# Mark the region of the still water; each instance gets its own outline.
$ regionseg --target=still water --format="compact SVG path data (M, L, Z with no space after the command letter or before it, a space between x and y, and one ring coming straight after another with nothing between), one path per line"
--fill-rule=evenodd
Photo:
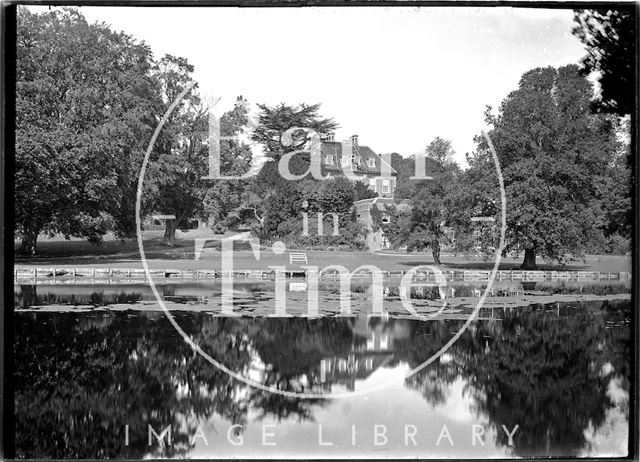
M16 451L21 458L57 458L232 457L418 457L621 456L627 454L631 344L630 301L622 300L562 303L505 309L474 322L452 346L432 364L406 379L407 372L427 360L458 332L465 321L456 318L427 321L365 315L318 318L220 317L206 311L176 311L173 316L182 328L207 353L244 378L282 391L313 393L311 400L284 396L247 385L223 373L193 351L160 310L138 309L145 296L118 288L112 298L94 295L90 310L16 311L15 324ZM16 309L67 303L70 296L39 287L40 294L16 291ZM340 399L328 397L329 393L358 391L375 390ZM85 304L92 294L74 294L75 305ZM150 429L165 438L162 446L157 441ZM109 310L109 303L124 305L125 309Z

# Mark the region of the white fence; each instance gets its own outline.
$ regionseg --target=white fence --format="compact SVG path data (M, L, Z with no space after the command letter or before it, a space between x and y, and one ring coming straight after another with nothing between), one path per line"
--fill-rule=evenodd
M147 279L144 269L111 268L35 267L15 267L14 272L14 283L57 283L78 283L94 281L112 281L116 283L124 280L142 282ZM631 272L564 271L535 271L501 270L496 273L495 281L516 281L523 282L546 281L631 281ZM230 273L217 270L150 269L150 274L153 279L216 279ZM441 270L448 283L459 282L488 282L492 271L460 270ZM232 277L239 279L275 279L275 270L233 270ZM435 273L428 271L416 271L413 280L435 281ZM383 277L390 279L400 279L408 270L382 270ZM292 270L285 273L288 278L306 277L306 270ZM325 280L339 279L338 271L333 272L324 272L319 278ZM352 275L353 279L369 279L371 274L365 270Z

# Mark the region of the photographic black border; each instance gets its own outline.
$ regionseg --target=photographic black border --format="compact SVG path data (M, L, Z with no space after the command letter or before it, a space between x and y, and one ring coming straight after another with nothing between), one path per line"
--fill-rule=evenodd
M15 143L15 101L16 87L15 83L16 37L16 17L17 7L13 5L3 5L0 14L0 29L2 33L0 41L0 52L2 60L2 73L0 77L2 112L2 124L0 128L0 138L3 142L3 152L0 167L0 176L3 185L0 200L0 225L2 229L2 260L0 264L0 271L3 294L3 303L0 312L0 330L2 337L0 344L0 381L2 399L0 403L1 415L0 426L1 430L0 457L7 458L15 458L15 408L13 383L14 359L14 311L13 290L14 244L14 199Z
M639 405L640 361L640 322L638 298L640 284L638 243L640 239L638 216L640 203L638 141L639 103L638 87L639 65L638 53L640 49L639 32L640 3L633 2L573 1L474 1L362 0L133 0L129 1L119 0L93 1L85 0L54 0L48 1L26 0L9 0L0 3L0 52L2 60L0 77L2 121L0 132L3 152L0 170L3 186L0 192L0 224L2 228L2 249L3 255L0 270L4 301L0 314L0 379L2 391L0 426L1 430L0 457L7 459L15 459L15 415L14 392L12 379L14 368L14 298L13 294L14 242L14 224L15 112L16 13L18 5L111 7L116 6L139 7L235 7L243 8L310 7L496 7L562 9L593 9L610 8L631 10L635 15L635 72L634 79L636 86L634 110L630 117L632 162L633 177L632 182L633 237L632 242L632 331L631 386L629 400L629 456L617 460L640 460ZM610 458L590 458L589 460L614 460ZM573 460L566 458L549 460ZM377 460L373 459L353 459L358 460Z

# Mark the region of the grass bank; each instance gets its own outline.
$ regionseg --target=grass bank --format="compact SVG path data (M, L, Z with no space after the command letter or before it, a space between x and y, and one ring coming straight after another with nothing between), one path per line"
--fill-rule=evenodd
M16 266L54 267L59 266L105 268L143 268L136 240L118 240L108 236L100 247L81 240L66 240L62 238L40 238L37 256L28 258L16 256ZM184 233L178 231L175 247L161 246L162 233L158 231L144 233L144 247L147 260L151 269L204 270L221 270L220 242L207 242L199 260L195 259L194 239L215 238L208 230L195 230ZM379 253L361 252L306 251L309 265L314 265L320 268L340 264L351 270L363 265L374 265L384 270L406 270L419 265L434 265L430 252L405 254L390 252ZM588 256L584 259L565 265L560 265L539 259L539 269L546 271L574 271L631 272L631 258L626 256ZM246 243L237 243L234 252L234 270L267 270L271 266L279 265L298 270L303 264L289 264L288 249L281 255L275 254L270 247L262 247L258 261ZM483 261L479 258L466 258L462 256L442 255L442 268L454 270L490 270L495 263ZM501 260L499 270L518 270L522 260L508 257Z

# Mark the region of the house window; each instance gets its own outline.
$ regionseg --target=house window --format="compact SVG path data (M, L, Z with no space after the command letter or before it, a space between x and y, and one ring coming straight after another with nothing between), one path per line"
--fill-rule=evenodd
M389 338L387 334L383 334L380 338L380 350L387 350L389 347Z
M333 165L333 156L331 155L326 155L325 158L326 163L330 165Z
M479 226L477 226L473 231L473 236L474 242L477 247L481 247L482 241L483 229Z
M367 357L365 361L365 367L367 371L371 371L373 368L373 358L371 357Z
M368 161L369 167L374 168L375 168L376 164L375 161L375 159L369 158Z
M383 180L382 188L382 192L385 193L389 193L390 191L390 181L388 180Z
M374 192L378 192L376 190L376 180L374 179L370 179L369 182L369 186Z

